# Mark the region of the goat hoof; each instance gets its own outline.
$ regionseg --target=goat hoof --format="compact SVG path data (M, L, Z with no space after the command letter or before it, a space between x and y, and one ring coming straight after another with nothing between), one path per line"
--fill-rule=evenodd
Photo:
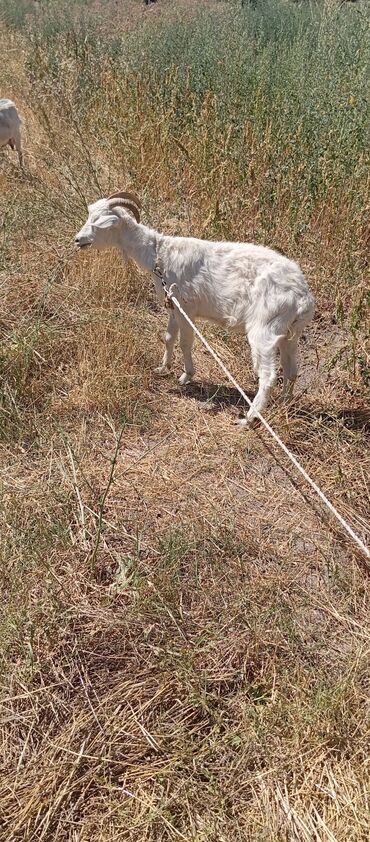
M193 375L186 373L188 372L183 372L183 373L179 378L179 384L182 386L184 386L188 384L192 381L193 377Z
M153 372L153 374L159 377L165 377L169 375L170 373L170 369L165 366L160 366L156 368L155 368Z
M241 428L249 430L258 425L258 419L255 417L250 418L246 417L247 418L238 419L236 423L239 428Z
M291 395L287 392L281 392L281 394L277 396L276 400L276 404L280 406L285 405L289 403L291 399Z
M279 406L287 407L287 406L291 405L293 400L293 396L288 394L281 396L280 400L277 401Z

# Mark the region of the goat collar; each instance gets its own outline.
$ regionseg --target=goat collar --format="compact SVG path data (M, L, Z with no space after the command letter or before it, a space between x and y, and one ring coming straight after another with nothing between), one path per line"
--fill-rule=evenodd
M160 281L165 297L165 306L169 309L174 309L174 306L169 296L164 273L161 267L161 263L157 252L154 268L151 273Z

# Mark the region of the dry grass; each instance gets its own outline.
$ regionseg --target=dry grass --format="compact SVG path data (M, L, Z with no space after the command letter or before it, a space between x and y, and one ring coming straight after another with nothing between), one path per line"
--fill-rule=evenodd
M173 138L167 111L159 125L140 80L116 79L108 61L102 79L111 119L108 125L87 115L82 136L53 92L30 85L25 69L28 45L15 35L7 53L4 87L16 99L25 118L26 172L20 173L9 151L0 158L2 389L1 408L1 721L0 831L3 842L149 840L288 842L365 842L369 834L369 570L270 444L264 432L240 433L233 424L242 407L202 348L196 346L197 382L184 392L173 379L157 382L150 373L158 360L166 316L157 304L148 278L133 266L123 267L117 255L74 255L70 244L85 215L85 202L114 186L134 187L143 197L146 218L166 230L248 238L260 233L258 191L267 162L267 137L254 151L254 172L240 187L238 161L225 168L222 154L208 167L216 118L212 96L206 99L196 128ZM302 347L302 368L297 400L288 413L274 405L269 416L277 430L336 505L368 540L370 419L362 361L367 355L367 327L363 316L352 333L353 314L338 324L331 286L336 284L344 314L359 312L366 281L365 266L351 289L338 286L344 265L364 266L363 215L353 216L350 195L330 196L314 209L310 231L298 244L292 235L289 196L282 179L276 226L270 240L301 259L318 297L318 316ZM207 326L214 347L250 392L254 387L247 349Z

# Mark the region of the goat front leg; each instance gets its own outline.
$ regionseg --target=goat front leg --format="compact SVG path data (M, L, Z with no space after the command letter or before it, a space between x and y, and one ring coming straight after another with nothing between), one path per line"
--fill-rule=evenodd
M179 380L180 385L183 386L191 382L194 374L194 367L191 353L194 337L194 332L190 325L181 317L180 328L180 345L184 359L184 371Z
M179 326L174 313L171 313L169 319L165 336L165 344L166 348L161 365L155 369L155 374L162 376L166 376L169 372L171 368L173 356L174 346L179 330Z

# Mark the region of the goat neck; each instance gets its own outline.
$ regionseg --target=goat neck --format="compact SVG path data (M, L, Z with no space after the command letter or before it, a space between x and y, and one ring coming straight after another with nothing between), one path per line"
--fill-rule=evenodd
M122 223L119 227L119 241L118 245L125 254L139 265L144 270L152 272L155 265L159 244L162 239L162 235L140 223L138 223L126 214L122 219Z

